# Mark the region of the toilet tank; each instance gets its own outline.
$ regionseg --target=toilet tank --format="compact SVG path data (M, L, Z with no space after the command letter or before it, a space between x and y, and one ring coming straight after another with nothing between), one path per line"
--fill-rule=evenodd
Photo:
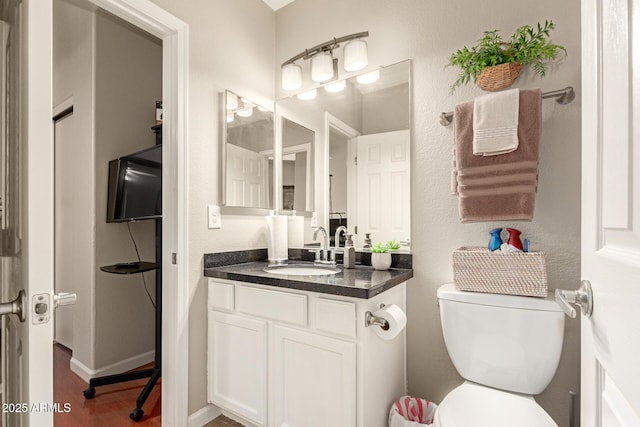
M556 371L561 354L564 332L564 313L553 299L457 291L454 285L444 285L438 289L437 294L445 343L451 360L462 377L473 382L503 390L535 395L540 393L548 386Z

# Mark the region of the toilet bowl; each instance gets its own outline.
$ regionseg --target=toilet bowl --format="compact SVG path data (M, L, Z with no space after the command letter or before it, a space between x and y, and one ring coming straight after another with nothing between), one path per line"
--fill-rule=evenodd
M564 331L564 314L552 298L537 298L458 291L453 285L444 285L438 289L438 299L446 347L453 363L465 382L447 394L437 409L434 425L438 427L558 427L553 420L532 397L547 387L555 374L561 354Z
M532 396L503 391L494 389L467 381L449 393L438 407L434 420L434 427L557 427L557 425L549 415L539 406Z

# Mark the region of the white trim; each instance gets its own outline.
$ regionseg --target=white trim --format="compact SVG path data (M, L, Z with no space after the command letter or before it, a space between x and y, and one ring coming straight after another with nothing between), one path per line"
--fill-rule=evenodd
M73 96L69 96L69 97L65 99L53 107L52 116L53 117L55 117L62 112L67 109L74 106L74 100Z
M221 409L214 405L210 404L191 414L188 419L188 427L200 427L205 425L213 420L222 414Z
M334 129L349 139L348 155L355 155L354 144L351 140L361 135L359 132L343 121L329 113L325 111L324 128L324 150L323 181L324 189L323 212L326 212L325 222L324 226L329 231L329 218L330 220L329 209L330 205L329 200L329 175L330 171L329 167L330 147L330 130ZM348 199L348 214L353 218L357 218L356 205ZM355 189L356 183L354 170L353 167L349 173L348 186ZM355 234L353 221L349 221L349 234ZM352 212L349 208L353 206Z
M137 355L104 367L99 369L91 369L77 359L72 357L70 361L70 370L81 377L87 384L91 378L120 373L128 371L139 367L154 361L155 352L154 350Z
M162 282L163 303L162 326L162 426L185 426L188 421L188 347L189 329L188 212L188 92L189 58L188 25L149 0L89 0L94 4L161 39L163 46L163 182L163 219ZM171 253L177 254L177 264L171 264Z

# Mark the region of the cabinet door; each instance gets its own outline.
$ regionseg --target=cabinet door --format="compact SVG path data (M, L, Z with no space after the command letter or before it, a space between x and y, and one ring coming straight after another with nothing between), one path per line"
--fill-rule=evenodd
M354 427L356 423L356 352L354 343L280 326L273 326L272 398L270 402L270 410L273 414L270 425L276 427Z
M209 311L208 332L209 336L208 349L208 387L209 401L221 407L237 414L263 427L266 423L267 381L267 322L215 311Z

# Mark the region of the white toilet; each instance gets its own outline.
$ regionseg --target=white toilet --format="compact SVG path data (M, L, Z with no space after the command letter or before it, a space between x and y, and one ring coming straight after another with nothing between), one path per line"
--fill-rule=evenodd
M458 291L452 284L440 286L437 293L445 343L452 361L459 373L466 381L449 393L438 407L434 422L435 427L557 427L556 423L537 403L532 396L540 393L548 386L556 371L561 354L564 332L564 313L552 298L539 298Z

